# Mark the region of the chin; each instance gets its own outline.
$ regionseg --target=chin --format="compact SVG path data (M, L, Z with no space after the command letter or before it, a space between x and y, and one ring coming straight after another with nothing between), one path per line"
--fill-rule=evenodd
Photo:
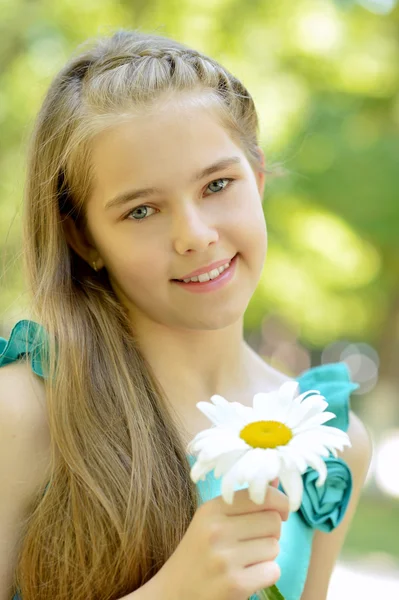
M196 330L213 331L224 329L229 327L242 320L248 303L242 306L235 302L235 306L230 307L226 306L221 309L212 311L208 311L202 315L197 312L190 320L190 315L186 315L184 327L188 329Z

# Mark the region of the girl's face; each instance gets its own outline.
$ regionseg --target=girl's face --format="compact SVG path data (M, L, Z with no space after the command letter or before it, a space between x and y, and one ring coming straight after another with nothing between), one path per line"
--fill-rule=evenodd
M212 110L187 98L162 103L162 110L136 116L99 134L93 143L94 188L87 204L87 218L89 233L101 259L96 262L98 267L105 266L116 294L128 310L132 323L150 320L168 328L209 330L222 328L238 320L243 314L259 280L266 253L267 237L262 205L264 174L254 172L240 147L233 141ZM234 275L225 283L202 293L194 293L174 280L217 261L227 261L236 256ZM112 202L119 198L125 202Z

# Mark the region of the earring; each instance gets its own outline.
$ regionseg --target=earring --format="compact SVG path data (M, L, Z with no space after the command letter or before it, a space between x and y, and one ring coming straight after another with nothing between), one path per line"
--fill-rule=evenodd
M96 261L94 261L92 262L93 268L97 273L98 270L96 265Z

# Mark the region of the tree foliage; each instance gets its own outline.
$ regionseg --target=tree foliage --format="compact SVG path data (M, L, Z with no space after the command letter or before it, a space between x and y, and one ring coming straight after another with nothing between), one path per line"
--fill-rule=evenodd
M283 177L270 178L265 197L265 212L269 233L269 253L261 283L246 313L246 328L258 329L266 313L278 314L299 332L303 343L319 348L337 338L365 339L378 345L395 345L395 336L388 335L398 323L399 271L399 203L396 196L399 166L399 99L398 42L399 10L392 10L389 16L374 14L355 2L334 2L327 0L280 0L276 2L233 0L126 0L116 3L111 0L64 0L52 1L2 0L3 19L0 24L0 191L2 267L0 313L6 323L25 310L25 295L20 269L20 219L26 140L49 80L84 39L122 27L156 31L176 38L213 55L243 80L256 99L261 121L261 141L271 165L278 162L286 169Z

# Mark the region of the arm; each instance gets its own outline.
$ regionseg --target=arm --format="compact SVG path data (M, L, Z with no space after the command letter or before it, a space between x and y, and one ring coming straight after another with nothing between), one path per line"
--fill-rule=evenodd
M13 576L17 561L17 556L21 541L22 527L30 513L32 500L43 491L50 472L49 434L44 406L45 400L42 387L32 373L29 366L22 362L5 366L0 369L0 600L10 600L12 593ZM137 590L125 596L119 600L152 600L163 597L156 574L151 580Z
M355 414L351 411L348 434L353 445L340 454L341 458L347 463L352 472L353 480L353 489L351 498L344 518L338 527L330 533L316 531L313 541L311 558L307 578L301 600L325 600L328 592L329 581L335 564L340 552L360 498L361 491L366 477L372 454L372 445L370 437L364 425Z
M16 363L0 368L0 600L9 600L12 594L13 575L17 562L17 556L21 542L23 527L31 511L31 502L44 487L49 467L49 439L43 402L42 391L29 367L23 363Z

